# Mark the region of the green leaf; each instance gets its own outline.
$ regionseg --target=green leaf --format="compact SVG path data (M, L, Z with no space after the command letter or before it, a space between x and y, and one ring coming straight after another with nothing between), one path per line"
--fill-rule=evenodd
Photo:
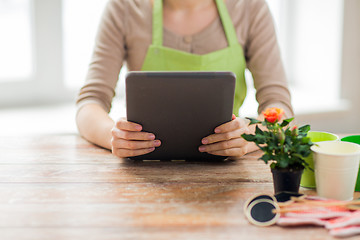
M291 118L287 119L283 120L283 121L280 126L283 127L287 126L287 124L288 126L290 122L293 121L294 118Z
M246 141L253 142L256 140L256 136L251 134L243 134L241 135Z
M293 153L293 155L291 156L296 157L302 159L303 156L302 155L297 153Z
M260 159L262 160L267 164L269 160L271 160L272 159L270 155L266 154L264 154Z
M286 168L290 165L289 164L287 161L283 160L282 160L278 162L279 167L282 168Z
M310 125L305 125L303 126L298 129L299 131L299 133L308 133L306 132L310 131L311 127L310 129Z
M258 124L263 122L257 119L251 118L245 118L251 121L250 122L249 125Z
M274 162L270 164L270 168L272 169L276 168L276 163Z
M302 143L305 144L309 144L310 143L311 144L312 143L309 137L303 137L301 140Z
M257 126L256 127L255 133L256 135L261 134L261 135L265 133Z

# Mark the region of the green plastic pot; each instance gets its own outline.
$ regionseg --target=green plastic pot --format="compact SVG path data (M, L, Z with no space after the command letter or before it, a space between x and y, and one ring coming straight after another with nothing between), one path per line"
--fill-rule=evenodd
M356 143L360 145L360 135L350 135L352 136L347 136L342 138L341 141ZM360 175L358 172L357 183L356 181L355 191L360 191Z

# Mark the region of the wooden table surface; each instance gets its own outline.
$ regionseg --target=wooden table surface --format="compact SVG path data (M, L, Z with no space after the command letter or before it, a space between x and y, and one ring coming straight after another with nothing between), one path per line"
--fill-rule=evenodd
M136 162L115 157L108 151L92 145L78 136L70 135L49 135L29 137L0 137L0 239L20 240L25 239L151 239L303 239L333 239L323 227L312 227L284 228L277 226L262 228L251 225L246 219L242 211L244 202L254 194L263 193L273 194L273 188L271 174L268 166L257 160L261 153L257 151L238 160L214 163L184 162ZM315 194L312 190L300 189L302 193Z

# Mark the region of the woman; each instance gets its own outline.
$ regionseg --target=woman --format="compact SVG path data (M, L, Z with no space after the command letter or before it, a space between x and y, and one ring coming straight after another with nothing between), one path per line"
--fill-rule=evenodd
M258 112L261 113L266 107L282 107L287 117L293 115L290 98L271 15L264 0L110 0L105 10L99 29L93 56L85 83L80 92L77 102L78 107L77 124L81 135L91 142L112 150L113 154L119 157L129 157L149 153L162 144L154 134L141 131L143 126L121 119L115 123L108 115L120 69L125 62L130 71L141 70L217 70L233 71L237 77L234 104L234 111L236 115L246 95L244 72L246 67L252 72L259 105ZM203 138L199 151L217 155L238 157L256 149L256 145L251 145L241 138L242 133L252 131L243 119L234 115L231 121L215 128L214 134Z

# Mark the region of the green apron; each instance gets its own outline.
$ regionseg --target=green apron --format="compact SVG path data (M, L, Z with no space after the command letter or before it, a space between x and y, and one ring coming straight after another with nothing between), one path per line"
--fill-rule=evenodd
M166 47L163 46L163 21L162 0L155 0L153 10L152 44L149 48L141 71L232 71L236 76L236 83L233 113L238 117L239 110L246 96L246 85L244 73L246 67L246 63L242 48L237 39L235 30L225 4L223 0L216 0L218 10L224 29L228 43L228 47L214 52L202 55L193 54Z

